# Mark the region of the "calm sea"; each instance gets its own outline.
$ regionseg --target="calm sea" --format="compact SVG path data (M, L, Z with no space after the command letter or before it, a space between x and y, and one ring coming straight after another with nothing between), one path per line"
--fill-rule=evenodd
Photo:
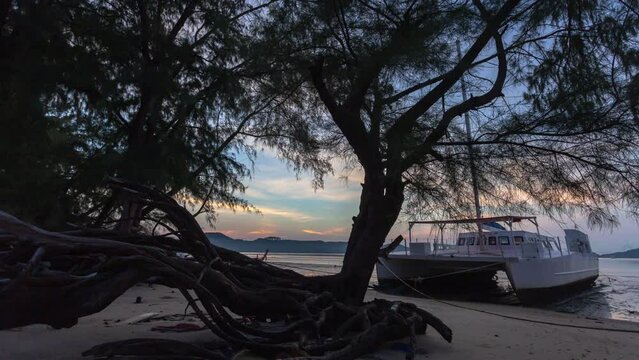
M639 322L639 259L602 259L600 261L600 276L593 287L582 292L570 298L546 306L546 308L563 312L576 313L586 316L618 319ZM342 255L306 254L269 254L267 261L276 265L294 270L307 275L314 275L333 274L339 272L342 261ZM513 294L505 274L498 273L498 281L499 294L487 297L477 298L474 293L471 298L466 298L461 300L485 301L510 304L516 304L516 299ZM370 284L377 284L376 274L374 272ZM254 253L246 253L253 257L259 255Z

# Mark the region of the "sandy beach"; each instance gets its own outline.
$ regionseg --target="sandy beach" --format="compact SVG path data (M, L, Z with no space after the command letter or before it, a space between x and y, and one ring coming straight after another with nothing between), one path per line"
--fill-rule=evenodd
M514 319L458 308L431 300L393 296L370 290L367 298L381 298L411 301L440 317L452 328L454 335L453 344L448 344L430 328L426 335L417 337L416 352L418 359L476 359L480 360L499 359L589 359L606 360L639 358L639 334L564 327ZM43 325L35 325L9 331L0 331L0 358L10 360L61 359L83 359L81 353L91 347L105 342L138 338L168 338L196 342L212 341L212 335L206 330L178 333L163 333L150 330L159 326L183 323L199 325L199 321L192 316L182 317L186 305L179 292L160 286L138 285L127 292L103 312L81 319L74 328L55 330ZM590 327L601 327L639 331L639 323L591 318L524 307L488 304L453 302L454 304L513 317L523 318L535 321L548 322ZM393 343L385 345L374 354L365 357L371 359L404 359L403 344ZM143 314L156 313L155 317L147 321L137 322ZM142 303L136 303L136 297L141 297Z

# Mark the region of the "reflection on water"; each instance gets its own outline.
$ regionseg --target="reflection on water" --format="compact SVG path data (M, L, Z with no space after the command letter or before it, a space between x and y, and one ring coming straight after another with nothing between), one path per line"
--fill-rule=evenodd
M544 306L557 311L580 314L584 316L608 318L639 322L639 259L602 259L600 261L600 276L594 286L570 298ZM269 254L267 261L276 265L294 270L307 275L322 275L338 273L341 267L342 255L292 254ZM518 304L517 298L511 288L505 273L498 272L494 284L488 288L483 284L478 287L471 284L465 284L463 292L443 292L435 293L429 292L429 295L450 299L499 303L504 304ZM411 291L404 288L387 290L395 293L410 296ZM376 273L372 274L371 284L377 284ZM259 255L249 253L246 255L255 256Z

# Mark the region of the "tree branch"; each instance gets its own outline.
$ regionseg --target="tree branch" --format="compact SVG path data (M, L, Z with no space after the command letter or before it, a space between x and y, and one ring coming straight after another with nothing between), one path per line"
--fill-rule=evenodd
M422 82L409 87L383 100L385 104L391 104L412 93L434 84L445 78L452 70L450 71L432 78L430 78ZM527 44L540 41L546 40L561 33L567 31L564 29L560 29L543 35L525 40L517 41L504 49L507 52ZM479 65L483 64L497 57L497 52L472 63L467 70L474 68Z
M324 59L320 57L309 69L313 84L320 98L328 110L333 120L342 132L360 161L365 168L369 161L367 132L359 114L359 108L353 110L352 112L337 103L334 97L327 88L323 78L323 69Z
M498 31L502 23L513 10L520 2L520 0L508 0L501 8L487 23L485 28L467 52L452 70L446 74L442 81L398 118L394 125L390 127L387 133L387 138L399 137L403 134L409 132L415 124L418 118L422 115L432 106L461 78L464 73L472 64L474 60L484 48L488 42Z
M191 0L186 6L180 17L170 31L167 38L169 42L173 42L179 32L183 27L185 23L195 10L196 1Z
M551 154L563 156L594 167L618 173L624 173L612 165L609 164L599 163L589 160L581 156L576 155L563 150L556 149L548 146L544 146L532 145L526 142L520 142L505 140L487 140L485 141L474 141L470 142L466 141L450 142L441 142L436 144L436 146L452 146L485 145L507 145L526 148Z
M502 91L505 81L507 73L507 60L501 36L496 30L493 37L494 39L499 61L497 77L490 90L481 96L475 97L471 97L467 100L448 109L443 115L441 120L435 128L415 150L404 159L402 168L405 170L411 166L421 157L427 153L432 152L434 143L444 136L447 129L454 118L480 106L486 105L498 97L503 96Z
M190 174L190 178L194 179L211 165L211 162L215 160L220 154L222 154L241 132L248 122L248 121L268 107L277 97L277 95L272 97L261 106L251 112L244 117L237 126L235 130L230 134L226 138L212 153L208 160L206 160ZM173 196L182 189L177 187L168 192L168 196Z

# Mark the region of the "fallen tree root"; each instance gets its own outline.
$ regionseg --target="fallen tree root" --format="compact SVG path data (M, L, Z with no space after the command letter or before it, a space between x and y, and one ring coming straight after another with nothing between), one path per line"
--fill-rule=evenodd
M341 280L339 275L315 280L238 253L213 246L191 215L171 198L156 190L114 179L111 186L145 206L144 214L155 230L160 222L165 231L159 234L152 232L121 233L109 228L95 229L78 229L67 232L50 232L25 223L6 213L0 214L0 258L0 330L39 323L59 328L74 326L80 317L99 312L135 284L152 279L157 283L178 289L206 327L235 351L246 349L270 358L310 357L328 359L351 359L370 352L384 342L408 337L412 345L415 335L424 334L429 324L447 341L452 341L452 332L440 319L412 304L376 299L358 306L343 304L337 295L324 290L319 285ZM218 359L227 358L220 351L170 340L136 339L96 346L84 354L100 358L137 359ZM258 321L250 326L235 319L237 315L254 318Z

